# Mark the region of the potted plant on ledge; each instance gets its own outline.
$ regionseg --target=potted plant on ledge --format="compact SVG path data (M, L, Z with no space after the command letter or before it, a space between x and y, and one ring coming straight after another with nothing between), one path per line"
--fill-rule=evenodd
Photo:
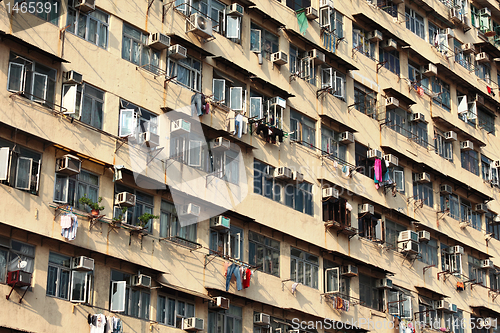
M129 207L124 207L120 209L118 215L113 217L112 222L113 220L113 224L117 226L121 224L122 223L126 223L126 216L128 208ZM116 207L115 209L115 214L116 212Z
M143 229L145 229L148 224L150 220L154 219L158 219L160 217L149 213L144 213L138 218L139 220L139 226Z
M93 201L85 195L83 197L79 199L79 202L82 204L86 205L91 208L91 214L94 216L98 216L100 212L100 211L104 210L104 206L100 206L100 204L102 201L102 197L98 197L97 203Z

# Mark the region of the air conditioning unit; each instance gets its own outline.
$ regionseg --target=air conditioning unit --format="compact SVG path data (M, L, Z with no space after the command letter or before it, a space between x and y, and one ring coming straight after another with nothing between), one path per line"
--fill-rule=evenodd
M72 175L79 174L81 171L81 161L79 158L72 155L67 154L62 157L57 159L56 162L56 172L71 176Z
M214 309L223 309L228 310L230 306L230 300L227 298L219 296L220 297L214 297L211 302L210 300L209 307L209 308Z
M293 171L293 177L292 179L298 183L302 183L304 181L304 177L303 173L301 173L297 171Z
M127 192L122 192L117 194L115 202L115 205L119 205L121 207L130 207L135 206L136 202L136 197L134 194Z
M398 242L403 242L412 241L419 242L419 236L417 232L410 230L404 230L406 231L401 231L398 235Z
M334 4L332 0L320 0L319 3L319 7L322 8L328 7L333 8L334 6Z
M451 28L446 28L446 35L451 38L454 38L455 37L454 32L455 31Z
M275 169L274 173L274 177L280 179L292 179L292 171L290 168L286 167L279 167Z
M270 102L270 106L273 107L277 106L282 108L285 109L286 107L286 100L283 98L278 96L274 96L276 97L271 98Z
M200 318L192 317L188 318L183 319L182 324L182 329L188 331L199 331L204 330L204 320Z
M75 2L75 6L74 6L76 10L85 13L96 10L95 9L95 0L76 0Z
M173 120L171 123L171 133L174 132L185 132L189 133L191 129L191 123L183 119L176 119L178 120Z
M71 70L69 71L64 73L64 83L73 84L82 84L83 82L83 75L75 71Z
M373 30L367 34L367 38L371 41L374 42L378 41L379 42L383 40L383 37L382 32L381 32L378 30Z
M80 256L72 258L71 267L74 270L89 271L93 271L94 269L94 259L83 256Z
M274 63L278 65L283 65L288 63L288 56L285 52L281 51L278 51L280 52L273 53L271 57L273 63Z
M326 60L325 55L324 53L316 49L313 49L308 52L308 57L311 59L313 59L315 65L317 65L325 63Z
M428 66L423 73L424 76L429 77L436 76L437 74L437 66L435 64L429 63Z
M400 252L405 253L419 253L419 243L414 241L406 241L408 242L404 242L398 243L398 248Z
M462 246L458 245L454 246L453 246L449 248L450 254L458 254L463 255L464 253L464 248Z
M458 308L456 304L450 304L449 307L449 311L455 313L457 312Z
M474 53L476 52L475 47L473 43L463 43L461 47L464 54Z
M445 139L447 141L457 141L458 137L457 138L457 133L453 131L449 131L444 133Z
M489 259L484 259L486 260L481 260L481 267L484 268L494 268L494 264L493 261Z
M160 142L160 136L157 134L148 131L140 134L145 143L147 147L151 147L150 148L159 146Z
M477 56L475 57L476 61L480 63L489 62L490 60L490 59L489 55L485 52L481 52L475 55Z
M388 97L390 98L386 99L386 109L394 109L399 108L399 100L393 97Z
M460 12L457 8L451 8L450 11L450 20L456 25L458 25L462 23L462 16Z
M478 11L478 15L480 16L484 16L491 17L491 10L489 8L485 7L486 8L483 8Z
M392 288L393 286L392 280L387 278L383 278L378 280L377 281L377 288L381 288L388 289Z
M389 51L397 50L397 43L394 39L390 38L389 38L382 41L381 46L384 50Z
M210 227L217 230L228 230L230 227L230 218L220 215L219 216L213 217L210 220Z
M500 160L497 160L493 161L493 167L496 168L500 168Z
M440 186L440 194L452 194L453 192L452 186L447 184L444 184Z
M367 158L370 159L377 158L382 160L383 154L380 150L375 149L371 149L367 151Z
M21 270L17 270L15 271L9 271L7 274L7 285L14 287L17 287L30 286L31 284L32 273L25 272Z
M144 288L151 288L151 277L143 274L140 274L132 276L132 286Z
M308 20L314 20L318 18L318 10L316 8L312 7L307 7L305 11L305 14Z
M332 198L338 198L339 196L339 191L336 189L332 187L327 187L329 188L323 188L322 191L322 195L323 199Z
M347 277L353 277L358 275L358 269L356 266L352 265L346 265L341 267L341 275Z
M181 206L181 209L179 215L182 216L188 216L197 217L199 216L201 211L201 207L192 203L189 203L189 204Z
M168 56L175 59L183 59L187 58L187 49L181 45L179 44L175 44L177 45L170 46L168 50Z
M474 149L473 144L473 142L469 140L464 141L460 142L460 149L463 150L469 151Z
M218 137L211 142L211 149L214 151L225 151L230 149L231 145L231 141L223 137Z
M257 325L270 325L270 315L263 313L257 313L255 314L254 315L254 324Z
M413 113L412 116L411 121L414 122L420 122L427 123L427 120L426 122L424 114L420 113Z
M186 32L192 32L203 38L207 38L212 37L213 33L212 26L212 19L205 16L200 13L195 13L190 15L189 19L186 20Z
M244 7L241 5L237 3L233 3L227 7L227 15L234 16L238 16L242 17L244 14Z
M486 204L482 203L480 203L475 205L475 211L479 213L486 213L487 211L487 209Z
M430 232L422 230L418 232L418 236L419 242L426 242L430 241L431 235L430 237Z
M440 300L436 302L435 301L435 306L437 310L449 310L450 304L450 303L444 300Z
M423 173L418 173L413 177L415 177L414 181L420 183L427 183L431 182L431 178L430 174L426 172L421 172Z
M162 50L168 48L170 45L170 37L161 33L157 32L150 35L149 44L148 46L158 50Z
M358 205L358 214L360 215L364 214L368 214L373 215L374 213L374 206L370 204L364 203L366 204Z
M384 160L389 162L389 166L398 166L399 160L400 159L396 156L392 154L387 154L383 156L383 158Z
M354 143L354 135L352 132L346 131L341 133L339 142L343 144L347 144Z

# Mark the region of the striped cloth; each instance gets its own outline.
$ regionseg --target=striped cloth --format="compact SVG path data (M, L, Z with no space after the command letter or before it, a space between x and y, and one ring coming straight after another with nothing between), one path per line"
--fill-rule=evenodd
M62 228L61 231L61 236L65 237L68 241L73 241L76 237L78 225L78 220L76 215L72 214L68 214L67 216L70 216L71 220L71 226L68 228Z

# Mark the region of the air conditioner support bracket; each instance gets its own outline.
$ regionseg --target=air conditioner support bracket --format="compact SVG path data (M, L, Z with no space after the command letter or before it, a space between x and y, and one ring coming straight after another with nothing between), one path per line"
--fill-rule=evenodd
M490 289L488 292L489 296L491 296L493 301L495 301L495 300L500 294L500 292L496 292Z
M16 286L15 284L14 284L11 289L11 290L7 296L6 294L6 298L8 301L13 291ZM30 287L26 287L26 288L19 301L19 303L21 303L26 293L29 288Z
M98 223L96 222L100 222L100 219L104 217L106 215L94 215L88 214L89 222L90 223L89 227L89 231L91 231L93 227Z
M322 88L320 89L316 92L317 98L326 92L329 92L333 89L330 87L325 87L327 88Z
M443 277L443 281L446 282L447 276L447 275L451 275L452 273L449 271L443 271L438 273L437 274L437 278L439 281L441 274Z
M436 267L436 265L431 265L423 267L423 274L425 274L426 270L430 269L428 268Z
M148 152L147 162L146 165L149 165L161 152L164 148L165 147L161 147L154 150Z
M381 68L388 62L386 61L381 62L377 63L377 67L376 72L378 73Z

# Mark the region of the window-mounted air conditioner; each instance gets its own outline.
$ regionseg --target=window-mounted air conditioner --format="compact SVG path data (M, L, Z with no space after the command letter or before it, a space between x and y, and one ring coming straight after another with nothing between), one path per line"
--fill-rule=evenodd
M419 243L414 241L406 241L408 242L404 242L398 243L398 248L400 252L405 253L419 253Z
M81 161L79 158L72 155L67 154L62 157L57 159L56 162L56 172L61 173L67 175L72 175L79 174L81 171Z
M427 183L431 182L431 178L430 174L426 172L421 172L423 173L419 173L415 174L415 178L414 181L420 183Z
M170 37L161 33L157 32L150 35L149 42L149 46L153 48L158 50L162 50L168 48L170 45Z
M130 207L135 206L136 202L136 197L134 194L127 192L122 192L117 194L115 202L115 205L119 205L121 207Z
M462 246L458 245L450 247L449 248L449 253L452 254L458 254L463 255L464 253L464 248Z
M210 227L217 230L226 230L230 228L230 218L220 215L219 216L213 217L210 220Z
M391 279L386 278L382 278L382 279L377 280L377 288L389 289L393 287L393 284Z
M211 149L214 151L225 151L230 149L231 145L231 141L223 137L218 137L211 142Z
M304 177L303 173L301 173L297 171L293 171L292 173L293 177L292 179L298 183L302 183L304 181Z
M332 0L320 0L320 2L319 7L322 8L328 7L333 8L334 6L334 4Z
M326 58L324 53L316 49L313 49L308 52L308 57L311 59L313 59L315 65L317 65L325 63Z
M197 217L199 216L201 211L201 207L192 203L191 203L181 206L181 209L179 213L180 216L190 216Z
M354 135L353 133L348 131L345 131L340 134L340 138L339 142L343 144L347 144L354 143Z
M475 55L477 56L475 57L476 61L480 63L489 62L490 60L490 59L489 55L485 52L481 52Z
M71 70L69 71L64 73L64 82L62 83L75 84L82 84L83 82L83 75L75 71Z
M417 232L410 230L404 230L406 231L401 231L398 235L398 242L402 242L411 241L419 242L419 237Z
M150 148L159 146L160 142L160 136L157 134L153 133L149 131L147 131L140 134L143 140L147 147L151 147Z
M292 171L290 168L286 167L279 167L275 169L274 173L274 177L280 179L292 179Z
M399 108L399 100L394 97L390 97L386 99L386 109L394 109Z
M452 131L449 131L444 133L445 139L447 141L457 141L458 137L456 132Z
M478 12L479 16L484 16L491 17L491 10L489 8L485 7L481 9Z
M75 6L74 6L76 10L85 13L96 10L95 9L95 0L76 0L75 2Z
M278 51L280 52L273 53L271 57L273 63L274 63L278 65L283 65L288 63L288 54L282 51Z
M171 132L185 132L189 133L191 129L191 123L183 119L176 119L178 120L173 120L171 123Z
M382 160L383 154L380 150L375 149L371 149L367 151L367 158L370 159L377 158Z
M314 20L318 18L318 10L316 8L312 7L307 7L305 11L305 14L308 20Z
M425 70L424 69L423 75L427 77L436 76L437 74L437 66L435 64L431 63L430 62Z
M188 331L199 331L204 330L204 320L200 318L192 317L188 318L186 318L182 320L182 329Z
M25 272L21 270L18 270L14 271L9 271L7 274L7 285L17 287L30 286L31 284L32 273Z
M189 16L186 20L186 32L191 32L203 38L209 38L213 36L212 23L212 19L205 16L200 13L194 13Z
M394 39L390 38L383 40L381 44L382 49L387 50L385 51L390 51L397 50L397 43Z
M479 213L486 213L487 209L486 204L484 203L480 203L475 205L475 211Z
M370 41L374 42L378 41L379 42L383 40L383 33L378 30L374 30L370 32L369 32L367 36L367 37Z
M270 325L270 315L263 313L257 313L255 314L254 315L254 324L257 325Z
M143 274L140 274L132 276L132 286L144 288L151 288L151 277Z
M462 16L460 12L457 8L451 8L450 11L450 19L453 23L457 25L462 23Z
M169 47L168 52L168 56L175 59L183 59L187 58L187 49L181 45L180 44L176 44Z
M284 109L285 107L286 109L286 100L283 98L278 96L274 96L276 97L271 98L270 102L270 106L273 107L277 106Z
M457 312L458 309L456 304L450 304L449 307L449 311L454 313Z
M430 241L430 232L422 230L418 232L418 236L419 242L426 242Z
M230 305L230 300L227 298L219 296L220 297L215 297L211 300L209 304L209 308L214 309L223 309L228 310Z
M463 150L469 151L474 149L473 144L473 142L469 140L464 141L460 142L460 149Z
M446 28L446 35L451 38L454 38L455 37L454 32L455 31L451 28Z
M476 51L475 47L473 43L465 43L461 45L462 52L465 54L476 53Z
M241 5L237 3L233 3L227 7L227 15L232 16L240 16L240 17L244 15L244 7Z
M349 264L349 265L342 266L341 271L341 275L347 277L353 277L358 275L358 269L356 266L352 265Z
M332 198L338 198L339 196L339 191L336 189L332 187L327 187L329 188L323 188L322 191L322 195L323 199Z
M364 204L358 205L358 214L360 215L365 214L369 215L367 214L373 215L374 213L374 206L370 204L366 203Z
M484 259L486 260L481 260L481 267L484 268L494 268L494 264L492 260L488 259Z
M383 158L384 160L389 162L389 166L398 166L399 160L400 159L396 156L392 154L387 154L383 156Z
M440 186L440 193L443 194L452 194L453 192L452 186L447 184L444 184Z
M94 269L94 259L83 256L80 256L72 258L71 264L71 268L74 270L89 271L93 271Z
M439 310L449 310L450 303L444 300L440 300L436 302L435 303L436 309Z
M427 123L427 121L425 119L425 115L422 113L413 113L411 119L412 122L418 122Z

